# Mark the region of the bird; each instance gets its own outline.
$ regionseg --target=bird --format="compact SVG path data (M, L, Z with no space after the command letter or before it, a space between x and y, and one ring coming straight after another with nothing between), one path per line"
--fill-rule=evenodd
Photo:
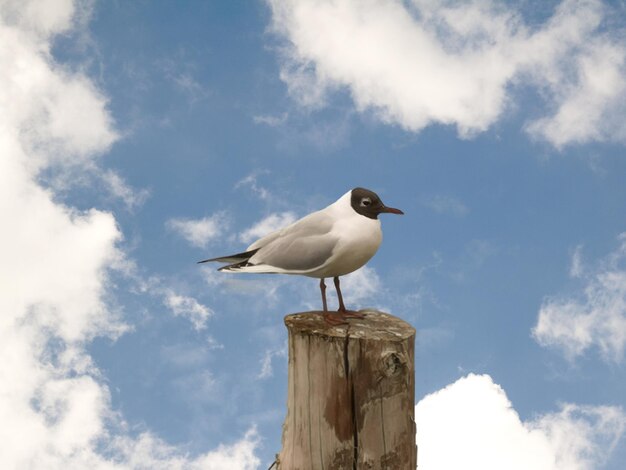
M340 287L339 277L355 271L365 265L376 253L382 241L382 233L379 215L384 213L405 214L399 209L386 206L375 192L361 187L356 187L325 208L309 214L284 228L275 231L255 241L241 253L202 260L197 263L217 262L228 263L217 271L235 273L274 273L306 276L320 279L320 286L323 308L322 315L327 324L332 325L346 324L348 318L364 318L363 314L346 309ZM333 278L339 304L336 314L329 312L326 297L325 278Z

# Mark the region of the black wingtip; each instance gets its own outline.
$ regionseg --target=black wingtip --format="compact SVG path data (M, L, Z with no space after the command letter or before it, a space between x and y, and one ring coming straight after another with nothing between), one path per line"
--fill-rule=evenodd
M236 263L237 264L243 262L241 261L246 261L256 253L259 250L257 249L249 251L222 257L207 259L197 262L197 264L200 264L208 262Z

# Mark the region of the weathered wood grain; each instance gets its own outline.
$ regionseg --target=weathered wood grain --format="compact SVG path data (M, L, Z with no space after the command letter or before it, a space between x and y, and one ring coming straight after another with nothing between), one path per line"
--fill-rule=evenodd
M417 454L415 439L414 406L414 350L415 330L407 322L385 313L364 309L365 319L349 319L349 325L330 327L323 320L318 311L289 315L284 319L289 333L288 411L283 427L282 447L277 464L280 470L379 470L415 470Z

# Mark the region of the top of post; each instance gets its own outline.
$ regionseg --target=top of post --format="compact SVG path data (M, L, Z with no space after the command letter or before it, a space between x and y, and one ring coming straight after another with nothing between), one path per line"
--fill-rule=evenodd
M359 338L373 340L392 341L403 341L410 337L415 335L416 331L410 324L392 315L372 309L365 309L358 312L365 314L365 319L350 318L347 325L332 326L326 323L319 311L306 312L287 315L284 320L287 327L291 332L319 336L344 338L349 334L350 338Z

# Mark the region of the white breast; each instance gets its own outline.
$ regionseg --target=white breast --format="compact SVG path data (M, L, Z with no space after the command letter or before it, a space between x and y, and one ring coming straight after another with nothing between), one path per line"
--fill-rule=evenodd
M332 277L345 275L358 269L364 265L374 256L382 241L382 232L379 220L368 218L357 213L350 208L350 213L340 208L342 213L332 229L331 234L337 237L338 241L332 256L322 269L309 275L315 277Z

